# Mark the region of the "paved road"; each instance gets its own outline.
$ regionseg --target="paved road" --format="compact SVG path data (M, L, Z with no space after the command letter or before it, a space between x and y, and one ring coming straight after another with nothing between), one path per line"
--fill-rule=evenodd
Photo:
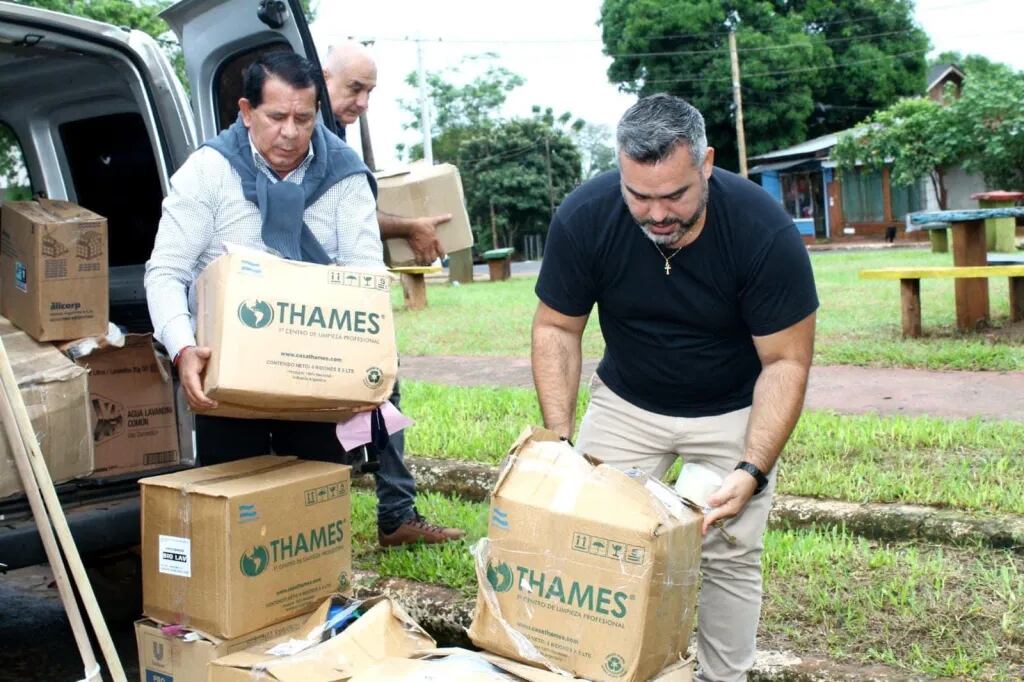
M881 369L846 366L817 366L812 368L806 405L809 409L832 410L846 414L878 413L884 415L902 414L960 418L976 417L1024 421L1024 372L946 372L888 368ZM402 378L456 385L487 385L533 387L528 358L496 358L441 356L402 356L401 372ZM590 377L598 362L589 359L584 363L583 377Z

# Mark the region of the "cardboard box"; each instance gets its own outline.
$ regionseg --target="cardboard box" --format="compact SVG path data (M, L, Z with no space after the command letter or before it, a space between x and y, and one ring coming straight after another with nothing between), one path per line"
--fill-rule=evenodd
M645 681L685 656L694 618L699 572L702 515L686 506L671 488L642 474L633 476L606 465L594 465L549 431L528 428L512 447L492 494L488 536L474 548L479 585L477 604L469 634L475 645L511 659L563 670L589 680Z
M104 334L108 326L109 305L106 219L71 202L43 200L5 203L0 211L0 278L3 282L0 292L0 310L16 325L40 341L73 339Z
M570 677L510 660L485 651L471 651L459 648L440 648L435 650L419 653L410 658L387 658L352 678L349 682L421 682L425 680L443 680L447 682L565 682L571 680L584 682L582 678ZM692 682L694 659L690 658L671 665L653 678L650 682Z
M159 621L185 625L217 637L230 639L312 610L326 596L349 588L351 575L350 470L348 466L286 457L260 456L244 460L141 479L143 598L144 615Z
M447 253L473 247L474 239L465 205L464 194L458 169L451 164L428 165L424 163L416 163L402 169L375 174L378 184L378 207L383 212L407 218L426 217L452 213L451 220L437 227L438 238ZM397 238L385 242L390 257L389 265L395 267L415 264L415 255L405 239Z
M51 344L38 342L0 316L0 336L12 367L50 474L55 484L90 474L93 469L93 446L86 370L76 365ZM21 482L6 435L0 426L0 498L23 491Z
M436 643L397 603L386 597L375 597L362 602L362 615L333 638L323 631L331 605L350 606L353 602L337 594L323 603L300 631L304 636L293 639L287 637L215 660L209 667L209 682L263 682L268 681L291 682L333 682L350 679L379 661L390 657L404 658L435 648Z
M209 663L218 658L296 632L306 621L308 616L300 616L231 640L224 640L193 630L188 635L191 639L186 641L183 637L166 634L162 631L159 623L150 619L141 619L135 623L140 675L140 682L206 682Z
M378 404L390 397L398 368L390 296L391 278L389 273L287 261L264 253L249 251L225 254L207 266L197 282L198 313L197 334L199 344L213 349L204 379L204 391L221 405L208 414L237 417L290 419L334 422L346 420L355 408Z
M89 371L89 387L94 443L95 475L108 476L166 467L179 463L179 449L173 387L168 360L156 353L151 335L126 335L123 347L106 346L76 359L76 363Z

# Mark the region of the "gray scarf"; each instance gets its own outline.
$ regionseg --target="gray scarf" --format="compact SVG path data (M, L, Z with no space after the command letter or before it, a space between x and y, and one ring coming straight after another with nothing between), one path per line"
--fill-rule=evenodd
M311 137L313 157L301 184L283 181L273 182L255 166L247 131L240 113L238 119L228 128L203 144L220 152L240 175L244 197L258 207L263 221L261 234L264 244L288 259L330 265L332 261L303 220L304 210L315 202L329 189L345 178L358 173L365 173L375 197L377 190L373 175L354 151L318 121Z

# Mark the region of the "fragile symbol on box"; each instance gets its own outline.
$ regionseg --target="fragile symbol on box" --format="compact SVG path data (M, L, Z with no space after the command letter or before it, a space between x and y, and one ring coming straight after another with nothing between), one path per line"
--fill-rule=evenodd
M573 532L572 545L573 550L593 555L606 557L616 561L622 561L639 565L644 564L645 554L644 548L579 532Z

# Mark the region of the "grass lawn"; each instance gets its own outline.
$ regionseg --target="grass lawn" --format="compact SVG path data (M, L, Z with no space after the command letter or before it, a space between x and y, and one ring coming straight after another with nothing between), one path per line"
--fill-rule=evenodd
M925 417L838 416L830 412L805 412L783 454L780 466L779 492L850 501L901 502L950 507L975 512L1024 514L1024 423L1009 421L947 420ZM524 426L542 423L534 391L520 388L456 387L409 381L403 383L403 409L418 422L407 433L407 453L497 464ZM578 417L583 415L587 398L585 390L579 397Z
M858 270L877 267L951 265L952 254L933 254L927 251L902 249L864 252L836 251L811 254L820 300L815 363L957 369L1024 370L1024 334L1000 334L998 328L1008 322L1008 284L1006 278L990 279L991 308L996 334L962 335L955 331L953 280L924 280L921 287L924 338L911 340L901 339L899 286L895 281L864 281L857 279ZM393 293L400 351L410 355L528 356L530 327L536 304L533 278L516 278L500 283L482 282L458 287L431 285L429 292L430 308L412 313L403 311L400 286ZM584 335L584 355L599 358L604 348L595 313Z
M1013 553L983 548L953 549L906 543L878 544L833 530L780 530L767 532L763 559L765 600L758 645L767 649L790 649L806 655L818 654L845 661L883 663L929 675L958 676L980 680L1017 680L1024 658L1024 558ZM468 540L439 547L422 546L406 550L381 551L376 548L375 499L372 493L355 492L352 496L355 564L388 575L448 585L471 597L477 589L469 545L486 534L487 506L425 493L418 498L419 509L433 521L467 528Z

